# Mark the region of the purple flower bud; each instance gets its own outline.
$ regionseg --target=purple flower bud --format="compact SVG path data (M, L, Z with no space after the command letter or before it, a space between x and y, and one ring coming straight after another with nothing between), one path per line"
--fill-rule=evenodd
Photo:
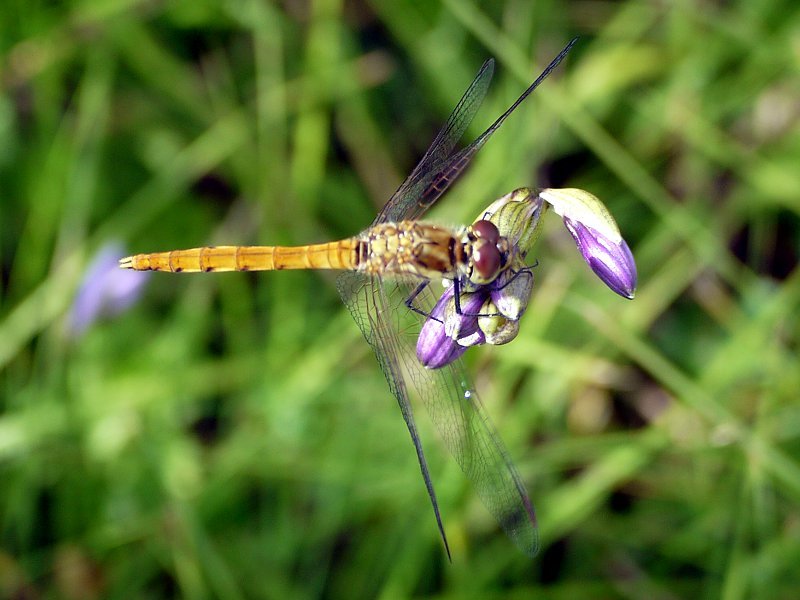
M631 300L634 296L637 282L637 274L635 262L631 252L625 241L620 236L619 241L612 240L593 228L565 216L563 220L568 230L574 239L579 250L584 259L600 279L611 289L618 294Z
M427 368L436 369L447 365L459 358L469 346L484 344L485 338L478 326L478 313L489 292L483 288L474 293L461 293L460 298L461 315L455 310L454 286L450 286L444 292L437 302L423 326L418 339L416 351L418 359Z
M618 226L602 202L594 195L584 190L573 188L557 189L550 188L539 191L539 197L550 204L563 219L568 230L575 240L577 246L583 257L598 277L611 289L620 295L630 299L634 297L637 281L637 276L635 262L630 250L620 233Z
M100 250L86 271L72 306L70 314L69 325L72 335L76 337L82 334L98 319L105 316L115 316L130 308L140 297L144 284L148 279L149 273L119 270L118 261L125 254L124 250L119 244L109 243Z
M487 286L489 296L480 309L481 315L478 319L478 326L485 338L485 343L493 345L500 345L505 344L515 339L519 331L519 320L527 308L533 288L533 273L520 262L518 268L511 268L502 273L491 285Z

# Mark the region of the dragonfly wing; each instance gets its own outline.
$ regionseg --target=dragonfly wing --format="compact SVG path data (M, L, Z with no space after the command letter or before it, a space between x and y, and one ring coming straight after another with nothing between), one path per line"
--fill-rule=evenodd
M415 204L443 168L477 112L485 97L494 72L494 59L488 59L483 64L445 123L432 142L419 162L381 210L373 223L402 221L413 209Z
M549 75L565 57L577 40L575 37L550 63L539 76L501 116L475 140L461 150L451 154L484 97L493 72L493 63L488 70L489 60L483 66L426 153L410 175L397 190L374 222L410 220L417 219L429 209L461 175L477 152L510 115ZM450 123L461 123L460 128Z
M403 316L390 302L377 278L354 272L343 272L337 279L337 287L344 302L376 356L390 388L397 401L413 442L425 484L433 509L438 528L449 559L450 550L442 522L437 499L414 418L413 409L409 399L409 393L403 371L415 365L408 364L409 358L402 348L403 342L397 331L401 329L399 323L391 322ZM403 307L406 313L410 311Z
M445 444L476 489L479 496L509 536L524 552L533 555L538 548L535 512L521 480L506 450L495 431L460 360L441 369L431 370L423 368L416 357L415 343L420 331L420 319L403 304L410 294L410 286L402 282L389 282L348 271L338 277L338 286L341 296L376 355L392 393L397 400L411 435L442 538L447 546L436 497L414 419L410 395L416 394L425 406ZM491 59L485 62L419 163L382 209L372 224L419 218L463 172L476 153L505 120L549 74L567 54L576 40L572 40L531 85L489 128L463 150L453 152L485 97L495 66ZM430 310L435 300L429 286L416 298Z
M496 432L460 360L441 369L433 370L423 368L416 356L415 347L420 328L420 318L403 304L414 287L401 281L381 281L361 274L348 272L339 276L338 283L340 294L376 355L392 392L397 400L411 434L441 534L446 543L438 506L414 420L411 401L412 395L424 405L442 440L476 490L483 503L519 548L529 555L535 554L538 548L535 512L526 491L505 447ZM435 300L429 286L414 300L424 310L430 310Z

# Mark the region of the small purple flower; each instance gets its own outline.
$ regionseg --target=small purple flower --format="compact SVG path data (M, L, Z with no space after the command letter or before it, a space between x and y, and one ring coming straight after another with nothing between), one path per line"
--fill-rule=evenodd
M539 236L542 216L549 207L562 217L580 252L593 271L608 287L621 296L632 299L637 285L637 273L634 258L615 221L601 201L591 193L576 188L532 190L527 188L520 188L498 199L479 215L475 227L486 219L496 226L498 234L510 244L509 265L493 280L487 282L464 279L459 296L460 312L455 308L455 285L446 289L423 326L417 342L417 357L424 366L434 369L443 367L459 358L469 346L484 344L500 345L511 341L519 334L519 321L528 306L534 283L532 270L525 266L524 258Z
M527 270L513 272L509 269L489 285L478 286L474 292L462 292L459 297L461 314L456 312L453 286L448 287L442 294L422 328L417 343L417 357L425 367L434 369L443 367L459 358L469 347L486 343L496 345L508 343L516 337L519 331L519 319L526 309L533 287L533 275Z
M591 227L582 224L569 218L565 217L563 222L574 239L579 250L584 259L595 273L611 290L624 297L630 299L634 298L637 282L637 273L634 258L626 242L621 237L618 243L611 240Z
M109 243L102 247L86 271L71 308L69 323L71 334L76 337L80 336L96 321L102 317L116 316L131 307L140 297L145 283L148 279L149 273L121 270L117 262L125 253L123 247L116 243Z
M600 279L612 290L625 298L633 299L637 283L637 273L634 258L627 244L622 237L616 222L603 204L598 198L586 191L574 188L556 189L551 188L539 191L539 197L549 203L562 218L584 259Z
M456 311L454 284L445 290L423 326L417 341L417 357L425 367L435 369L443 367L459 358L468 347L485 343L496 345L508 343L516 337L519 331L519 319L527 307L533 288L533 274L525 265L517 244L523 244L526 250L537 236L542 201L529 190L524 188L508 194L494 203L480 215L479 219L487 219L496 224L499 233L515 245L512 265L491 282L483 285L466 282L459 296L460 313Z
M437 369L451 363L460 357L469 346L484 344L485 338L478 326L478 314L489 295L488 289L482 287L473 293L462 293L460 297L461 315L455 311L454 291L455 286L451 285L444 292L437 302L423 326L418 338L416 351L418 359L426 368Z

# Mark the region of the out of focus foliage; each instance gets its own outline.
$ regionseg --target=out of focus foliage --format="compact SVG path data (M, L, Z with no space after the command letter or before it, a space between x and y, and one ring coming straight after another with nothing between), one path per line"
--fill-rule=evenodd
M797 315L800 302L800 12L794 0L651 2L545 1L267 0L105 0L50 2L6 0L0 17L0 596L82 598L460 597L794 597L800 586L800 380ZM571 37L582 36L570 56L482 150L472 169L429 216L447 223L469 222L493 199L520 186L580 187L606 202L638 260L639 289L632 303L608 292L587 269L556 217L537 247L536 287L518 339L506 347L471 349L468 356L479 390L537 505L544 550L533 562L514 550L444 451L421 410L418 414L453 551L453 565L444 556L407 432L374 358L338 299L331 274L297 273L155 276L123 298L107 295L75 326L89 284L108 291L104 271L87 273L94 257L116 242L135 252L222 243L304 243L344 237L365 227L422 153L486 56L498 59L494 85L470 132L474 137L508 105Z

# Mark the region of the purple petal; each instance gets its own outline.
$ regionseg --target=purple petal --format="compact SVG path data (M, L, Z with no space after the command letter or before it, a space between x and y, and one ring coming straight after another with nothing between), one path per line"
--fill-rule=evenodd
M612 290L625 298L633 299L637 283L637 273L634 258L626 242L620 238L619 242L612 241L592 228L564 216L564 222L583 257L598 277Z
M516 270L508 269L498 277L491 289L490 293L492 302L499 313L508 319L514 321L519 320L524 313L530 300L532 293L534 281L532 270L521 265Z
M124 249L119 244L111 243L102 247L87 270L77 293L70 312L70 331L75 336L79 336L101 317L118 315L132 306L139 298L150 273L120 270L117 261L125 254Z
M461 314L455 312L454 286L450 286L442 294L422 328L418 339L416 351L418 359L427 368L436 369L447 365L459 358L469 346L482 344L486 340L478 327L478 317L468 315L478 312L488 292L465 293L460 296Z
M482 344L483 339L478 326L476 315L480 313L488 294L488 288L480 287L476 292L462 293L459 298L461 313L457 313L454 300L449 300L445 305L444 327L446 334L460 345L467 347ZM452 292L448 295L453 296Z
M459 344L445 335L443 327L440 327L438 332L425 331L425 327L418 338L417 351L417 356L423 366L432 369L437 369L445 366L451 363L460 357L468 348ZM441 325L436 322L429 319L426 323L426 327L432 322Z

